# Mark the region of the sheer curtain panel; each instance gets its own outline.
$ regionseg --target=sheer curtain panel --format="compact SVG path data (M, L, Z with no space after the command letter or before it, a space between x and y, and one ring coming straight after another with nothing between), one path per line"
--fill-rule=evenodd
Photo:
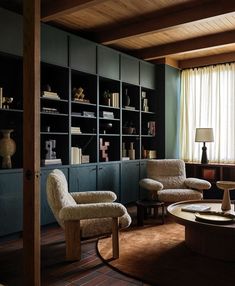
M227 64L198 68L183 70L181 76L180 131L180 157L186 161L200 161L201 157L201 153L202 143L195 142L195 133L197 127L213 128L214 132L214 143L207 143L207 151L209 162L231 163L235 163L235 63Z

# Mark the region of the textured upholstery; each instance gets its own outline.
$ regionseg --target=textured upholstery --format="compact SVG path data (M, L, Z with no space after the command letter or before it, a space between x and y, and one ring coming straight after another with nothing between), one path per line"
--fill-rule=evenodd
M175 159L164 159L160 160L147 160L147 178L140 180L140 186L144 189L148 190L152 198L166 203L172 203L180 201L189 200L199 200L203 198L203 190L208 189L212 186L208 181L200 179L194 178L186 178L185 164L183 160Z
M116 198L115 192L107 191L88 192L80 193L69 193L67 181L62 171L55 169L49 175L47 179L47 199L54 215L61 227L64 228L64 220L81 220L80 224L81 226L81 235L85 238L107 234L112 232L112 217L119 217L119 228L125 228L129 226L131 222L131 219L125 207L118 203L113 202Z

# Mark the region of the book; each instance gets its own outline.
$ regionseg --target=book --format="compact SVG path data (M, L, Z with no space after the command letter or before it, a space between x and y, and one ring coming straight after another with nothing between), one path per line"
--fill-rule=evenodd
M42 166L53 165L57 165L55 164L61 165L62 163L61 159L45 159L41 160L41 162Z
M191 205L187 205L181 208L181 211L194 212L203 212L208 211L212 208L211 207L207 205L197 204L189 204Z

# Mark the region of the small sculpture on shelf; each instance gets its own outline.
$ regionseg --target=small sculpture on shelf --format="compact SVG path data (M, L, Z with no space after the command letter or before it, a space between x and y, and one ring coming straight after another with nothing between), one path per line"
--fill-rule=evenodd
M56 144L56 140L46 140L45 143L45 149L46 153L45 158L46 159L42 160L42 165L46 165L57 164L62 164L62 163L61 159L57 159L56 156L56 150L55 152Z
M126 121L123 126L123 133L126 134L133 135L131 134L136 134L136 127L135 129L133 121Z
M128 155L130 159L131 160L135 160L135 154L134 143L132 142L130 142L130 149L128 151Z
M73 96L73 100L76 101L89 102L89 100L85 99L83 98L85 98L84 89L81 87L77 88L73 88L72 94Z
M3 88L0 88L0 108L7 109L11 108L10 107L10 105L13 101L13 98L11 97L3 97Z
M11 156L13 156L16 150L16 146L15 142L10 136L10 134L15 130L11 129L2 129L1 131L3 135L2 139L0 139L0 156L2 156L3 157L2 162L2 168L12 168Z
M144 91L143 90L141 94L142 102L142 109L144 112L148 112L149 110L148 103L148 99L146 97L146 92Z
M110 94L109 90L105 90L103 94L103 101L104 105L111 106L111 92Z
M110 142L106 141L108 142L103 142L103 140L104 139L100 138L100 145L101 157L101 161L107 161L105 162L109 161L109 158L107 152L108 152L108 148L110 144Z

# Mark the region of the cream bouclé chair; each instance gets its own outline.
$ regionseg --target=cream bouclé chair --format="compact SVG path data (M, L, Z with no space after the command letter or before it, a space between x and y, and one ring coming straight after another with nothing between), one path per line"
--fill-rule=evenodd
M118 259L119 253L119 245L118 230L129 226L131 222L131 219L126 209L122 204L114 202L116 199L116 194L110 191L75 192L70 194L68 191L68 186L66 178L63 172L55 168L48 176L47 181L47 196L48 202L53 213L59 224L65 230L66 254L66 260L79 260L81 257L81 240L86 238L97 237L103 235L112 234L113 248L113 257Z
M186 178L185 163L183 160L177 159L160 159L156 160L147 160L147 178L142 179L140 182L140 186L150 192L151 198L167 204L174 203L179 201L192 200L201 200L203 197L203 190L208 189L212 186L208 181L200 179L194 178Z

